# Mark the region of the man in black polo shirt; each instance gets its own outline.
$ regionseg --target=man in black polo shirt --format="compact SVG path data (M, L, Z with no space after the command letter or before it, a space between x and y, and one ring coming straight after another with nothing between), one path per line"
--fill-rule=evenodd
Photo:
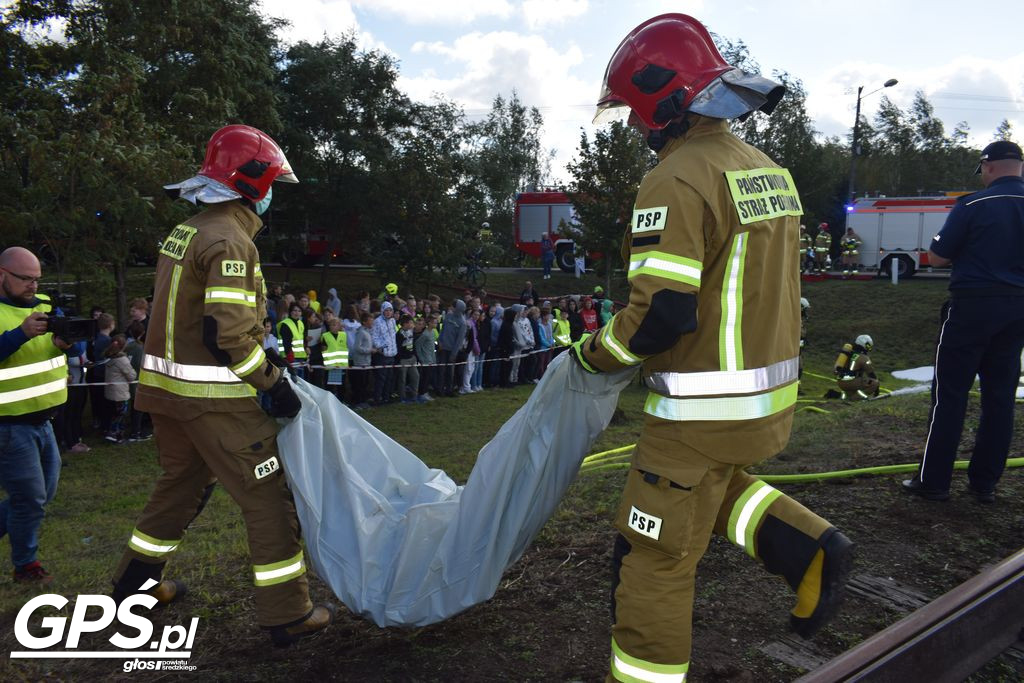
M903 481L903 489L931 500L948 500L953 465L960 439L969 391L977 373L981 381L981 417L968 472L968 490L980 503L993 503L996 486L1004 469L1013 430L1015 393L1020 373L1021 350L1024 345L1024 188L1021 147L1009 141L997 141L984 148L977 171L987 189L960 198L928 250L931 264L942 266L952 264L949 301L943 306L942 325L937 346L928 435L919 472L913 479Z

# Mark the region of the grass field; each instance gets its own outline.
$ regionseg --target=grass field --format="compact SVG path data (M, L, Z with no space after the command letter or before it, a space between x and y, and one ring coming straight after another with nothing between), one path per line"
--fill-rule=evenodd
M190 584L190 597L155 616L157 625L183 624L201 618L191 660L204 680L467 681L598 681L605 671L610 625L607 604L612 517L626 473L623 469L607 469L581 475L531 549L508 572L495 598L443 623L417 630L380 629L346 612L324 635L288 650L274 650L253 622L252 590L244 527L236 506L219 487L170 563L169 574ZM859 545L857 572L890 577L936 596L1019 548L1024 534L1024 473L1014 469L1005 476L997 505L982 509L960 495L942 506L903 496L894 476L860 477L833 482L779 486L845 530ZM92 452L67 458L58 493L43 524L40 559L56 578L49 591L66 596L109 592L111 575L158 471L154 442L113 447L91 437ZM694 681L789 681L800 672L765 655L760 647L782 635L791 600L782 582L768 576L725 543L714 541L699 570L692 677ZM893 286L885 281L807 283L804 293L812 302L805 370L828 378L838 347L860 333L871 333L876 344L872 358L889 388L891 370L930 364L940 303L945 299L945 280L920 280ZM923 443L928 400L925 394L854 404L816 402L832 383L808 376L802 384L803 399L830 412L798 412L791 443L777 459L758 467L761 472L810 472L916 461ZM479 449L527 398L530 388L520 387L418 405L394 405L365 412L364 417L432 465L465 482ZM0 659L0 680L82 680L131 678L116 660L13 660ZM896 611L853 602L813 644L823 656L834 656L902 616ZM640 431L644 393L635 384L620 395L620 413L593 448L595 452L635 443ZM35 591L0 578L0 619L3 651L22 649L12 636L16 614ZM339 271L330 284L344 294L380 284L373 274ZM535 284L557 294L591 289L597 281L557 276ZM489 291L519 293L524 274L494 276ZM1011 664L996 662L979 680L1020 680ZM292 271L294 289L316 286L316 271ZM969 452L978 417L972 404L962 446ZM108 633L84 636L82 648L103 643ZM313 579L314 600L331 598L323 584ZM1024 444L1018 428L1010 455L1020 456Z

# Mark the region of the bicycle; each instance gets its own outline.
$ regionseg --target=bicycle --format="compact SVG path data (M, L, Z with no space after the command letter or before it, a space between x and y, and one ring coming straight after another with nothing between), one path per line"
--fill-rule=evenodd
M457 275L460 280L465 280L471 287L478 288L485 287L487 276L478 260L474 259L464 263L459 269Z

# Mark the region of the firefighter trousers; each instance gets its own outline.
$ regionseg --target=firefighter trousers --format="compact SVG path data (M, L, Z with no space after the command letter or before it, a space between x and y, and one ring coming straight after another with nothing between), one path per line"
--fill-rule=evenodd
M742 470L746 466L715 461L690 452L667 477L635 468L629 472L615 524L619 532L614 552L612 657L607 681L684 681L689 665L696 565L707 549L712 532L727 538L772 573L782 576L795 592L820 547L819 539L831 528L828 522L787 496Z
M311 610L297 515L277 453L276 437L278 429L277 423L256 407L251 411L206 413L186 422L162 414L151 415L162 473L139 520L114 576L116 587L135 593L147 579L160 580L167 558L181 542L185 530L201 507L205 488L218 480L241 509L248 533L248 543L254 574L257 623L265 627L287 624L304 618Z
M843 395L843 399L851 401L855 401L864 400L873 397L878 396L880 389L879 379L863 376L861 377L841 378L837 379L837 384Z

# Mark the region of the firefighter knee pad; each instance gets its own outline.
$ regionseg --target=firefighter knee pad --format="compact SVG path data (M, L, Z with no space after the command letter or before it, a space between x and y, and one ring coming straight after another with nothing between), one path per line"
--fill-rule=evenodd
M810 638L824 626L837 613L842 601L846 584L851 570L854 544L833 526L821 537L820 546L807 568L797 590L798 601L790 615L790 627L801 637Z

